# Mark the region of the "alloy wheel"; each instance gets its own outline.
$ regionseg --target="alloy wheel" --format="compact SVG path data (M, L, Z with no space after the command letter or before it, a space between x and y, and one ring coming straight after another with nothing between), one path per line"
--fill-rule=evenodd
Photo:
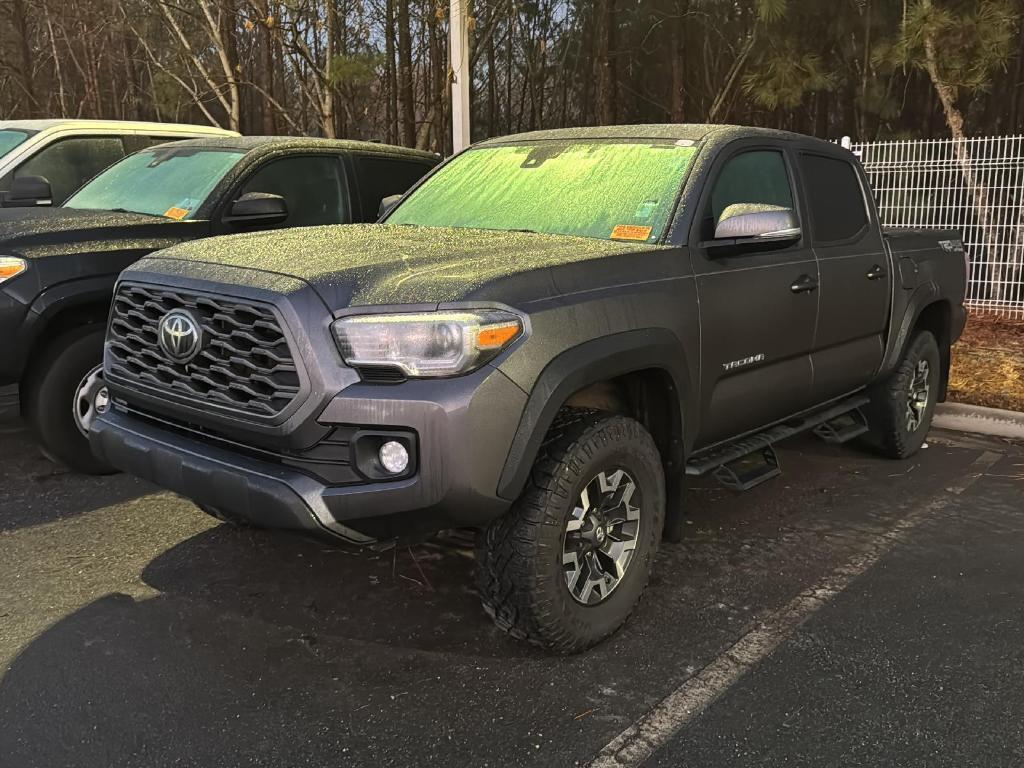
M88 437L90 427L96 416L105 412L109 407L109 393L104 381L102 365L98 365L89 371L82 379L75 391L73 406L73 413L76 425L83 436Z
M914 433L920 428L930 401L930 367L927 360L921 359L915 367L913 378L908 393L906 415L908 432Z
M620 584L633 559L640 530L640 491L634 479L621 468L613 471L599 473L583 488L569 517L564 532L562 561L567 587L573 599L582 604L592 606L603 602Z

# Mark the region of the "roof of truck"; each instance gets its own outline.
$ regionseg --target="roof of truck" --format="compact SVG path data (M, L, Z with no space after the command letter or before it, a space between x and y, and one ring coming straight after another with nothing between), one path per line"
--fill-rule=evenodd
M589 140L624 139L649 139L699 142L712 136L715 140L729 140L746 137L769 137L777 139L823 141L804 135L780 130L745 126L710 124L640 124L632 125L598 126L555 129L522 133L481 141L478 146L536 141L568 139Z
M218 137L189 139L173 143L177 146L183 145L221 149L233 149L245 151L261 150L266 152L295 149L323 149L339 151L357 151L404 156L413 159L429 160L435 163L440 160L439 156L433 153L375 142L316 138L310 137L267 136L240 136L236 137Z
M0 121L0 129L20 129L30 131L42 131L57 128L73 129L82 128L97 130L118 131L128 130L133 131L153 131L160 132L167 131L216 136L237 136L237 133L212 126L153 122L60 119L39 119L37 120L10 120Z

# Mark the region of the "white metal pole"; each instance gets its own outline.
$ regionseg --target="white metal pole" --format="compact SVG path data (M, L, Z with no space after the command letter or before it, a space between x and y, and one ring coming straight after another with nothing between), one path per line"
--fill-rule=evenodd
M451 0L450 11L450 40L451 68L453 75L451 90L453 129L453 149L456 154L471 143L470 106L470 79L468 21L468 0Z

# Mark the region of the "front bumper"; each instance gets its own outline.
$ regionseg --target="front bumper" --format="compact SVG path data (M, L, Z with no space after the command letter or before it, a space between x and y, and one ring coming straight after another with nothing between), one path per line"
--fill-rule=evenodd
M109 464L187 497L204 506L215 507L264 527L293 529L329 534L355 543L457 527L480 527L505 511L511 502L497 495L498 480L526 401L526 394L495 368L486 368L462 379L409 381L395 386L356 384L346 388L327 403L316 421L323 426L356 426L362 429L398 429L413 432L417 439L417 470L406 479L385 482L368 480L357 484L330 485L314 474L238 450L199 435L141 418L124 406L116 406L94 422L89 439L94 453Z

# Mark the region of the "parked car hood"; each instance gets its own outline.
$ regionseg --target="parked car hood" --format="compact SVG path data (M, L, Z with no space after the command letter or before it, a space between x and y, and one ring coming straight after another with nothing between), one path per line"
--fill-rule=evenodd
M239 235L188 242L151 255L135 265L134 270L154 272L165 270L178 275L238 283L237 269L216 271L218 267L244 268L294 276L312 285L331 308L341 309L349 306L436 303L486 297L485 287L529 274L544 283L527 292L537 297L554 293L554 284L541 273L553 266L659 249L660 246L569 236L459 228L444 228L367 224L294 229ZM159 260L191 263L161 267Z
M0 209L0 252L8 254L13 253L30 259L84 251L102 251L126 249L154 250L172 245L181 239L185 230L203 225L199 222L179 222L157 216L122 212L56 208L18 208Z

